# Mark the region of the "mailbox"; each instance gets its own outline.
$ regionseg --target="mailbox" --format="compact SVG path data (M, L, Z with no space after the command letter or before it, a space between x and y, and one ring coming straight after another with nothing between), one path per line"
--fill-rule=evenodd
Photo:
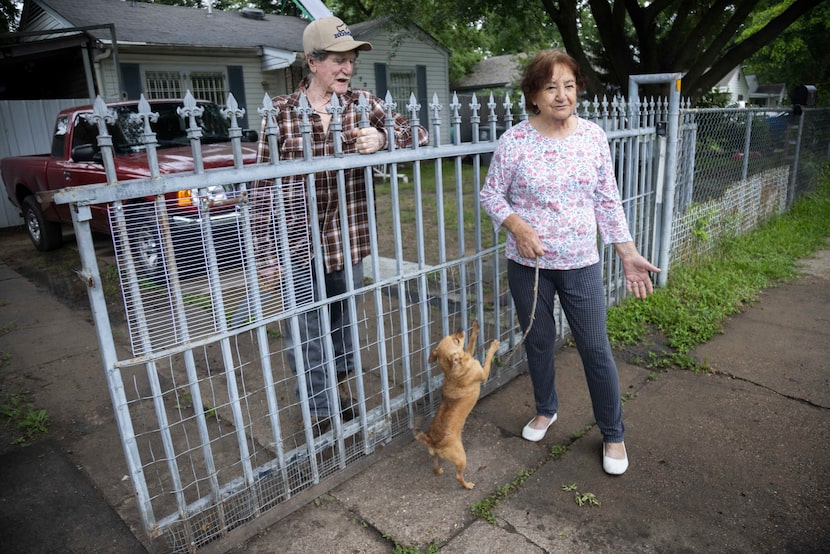
M813 85L798 85L793 92L792 101L794 105L798 105L806 107L811 107L815 106L816 98L816 87Z

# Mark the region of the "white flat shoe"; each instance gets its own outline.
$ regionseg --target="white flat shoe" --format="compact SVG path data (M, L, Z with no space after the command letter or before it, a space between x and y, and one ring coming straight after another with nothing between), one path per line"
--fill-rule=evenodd
M535 419L535 417L522 429L522 437L528 441L537 442L543 439L547 430L557 419L557 414L553 414L547 425L544 429L537 429L529 426Z
M603 468L606 473L610 475L621 475L625 473L629 464L626 450L626 455L623 459L612 458L605 455L605 443L603 443Z

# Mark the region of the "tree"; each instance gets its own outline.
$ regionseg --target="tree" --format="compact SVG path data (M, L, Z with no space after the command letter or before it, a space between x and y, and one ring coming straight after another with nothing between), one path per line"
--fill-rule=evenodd
M600 58L605 67L595 68L590 52L584 50L576 25L578 0L541 0L552 21L556 24L565 40L565 48L586 68L594 88L600 88L599 78L603 70L608 83L626 89L629 74L683 72L683 94L696 99L713 88L726 74L773 40L791 24L819 4L819 0L788 0L783 10L754 32L741 34L749 17L758 9L763 9L773 2L766 0L659 0L652 2L639 2L632 0L615 0L611 2L587 0L601 43Z
M414 22L450 50L450 78L452 82L464 75L484 56L530 52L546 47L561 46L577 60L587 76L589 93L626 92L629 76L635 74L682 73L683 95L696 100L708 92L733 69L761 51L798 21L797 30L806 16L810 21L827 22L829 0L517 0L508 3L502 0L325 0L330 10L351 24L387 16L391 25L401 26ZM287 13L294 4L287 0L213 0L214 9L239 9L243 4L258 7L269 13ZM826 29L815 23L816 41L808 47L814 56L826 55ZM805 56L801 75L787 75L787 83L803 82L811 74L808 64L811 60ZM182 5L201 5L200 0L155 0L161 2ZM776 47L780 51L793 46L792 42ZM782 63L769 53L771 63ZM802 37L790 34L796 42Z
M18 13L18 8L14 0L0 0L0 33L12 32L16 30Z
M809 13L795 22L772 42L762 48L747 60L747 72L756 74L762 83L784 83L788 85L788 93L792 93L793 87L800 84L811 84L817 87L817 104L826 106L830 105L830 51L826 48L827 38L830 34L830 2L823 2ZM762 25L777 14L782 5L777 5L754 16L749 29Z

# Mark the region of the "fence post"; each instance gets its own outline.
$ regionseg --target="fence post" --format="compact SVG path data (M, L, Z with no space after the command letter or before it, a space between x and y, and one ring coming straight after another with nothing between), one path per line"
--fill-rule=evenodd
M786 210L790 209L796 197L796 183L798 170L798 166L801 148L801 141L804 124L804 112L802 110L799 116L799 121L797 131L796 141L792 165L790 172L790 177L787 195L787 201Z
M670 87L669 100L667 149L665 175L665 186L663 192L662 220L658 259L653 261L662 270L657 275L657 286L663 286L667 283L668 273L676 178L676 165L679 128L681 73L663 73L665 74L633 75L629 77L629 104L635 107L639 105L639 85L669 83ZM637 114L632 114L632 127L638 127Z

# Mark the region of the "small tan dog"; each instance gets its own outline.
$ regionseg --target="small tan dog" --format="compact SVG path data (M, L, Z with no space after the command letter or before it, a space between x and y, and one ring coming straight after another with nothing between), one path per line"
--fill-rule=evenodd
M462 442L462 430L468 416L479 398L481 384L487 380L494 355L500 345L498 339L492 342L486 355L483 367L473 355L479 328L478 322L474 321L469 343L464 348L465 334L463 329L443 338L431 353L428 359L431 364L437 361L444 375L441 404L427 432L418 432L415 438L426 446L433 459L435 476L443 474L443 470L440 466L439 457L453 463L456 468L456 479L466 489L473 489L474 483L465 481L466 455Z

